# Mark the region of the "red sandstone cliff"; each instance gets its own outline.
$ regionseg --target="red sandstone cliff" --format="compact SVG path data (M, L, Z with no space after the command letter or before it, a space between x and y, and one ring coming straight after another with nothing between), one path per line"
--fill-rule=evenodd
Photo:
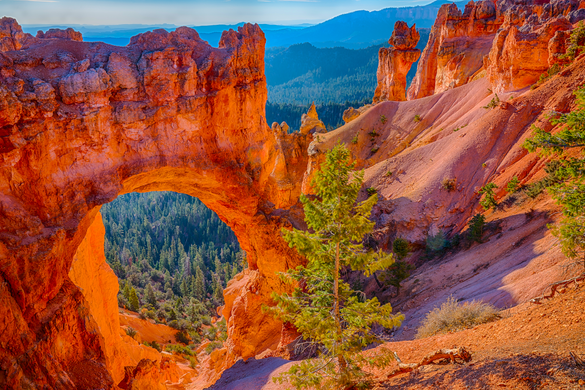
M249 270L240 289L226 292L225 316L228 322L229 339L225 365L239 356L251 357L279 341L281 324L259 312L260 303L270 303L270 292L282 288L275 274L300 261L280 237L280 227L296 224L300 179L306 167L305 136L274 133L265 123L264 36L258 26L246 25L235 31L224 32L218 48L212 48L192 29L181 27L171 34L161 29L136 36L126 48L52 37L46 40L23 34L14 20L5 18L1 20L0 83L0 274L0 320L4 325L0 337L0 362L7 387L73 389L88 381L105 388L113 382L107 366L119 377L119 369L108 356L116 356L115 346L105 348L101 338L114 332L106 323L94 321L91 306L100 299L88 301L68 277L74 257L102 205L121 194L136 191L171 190L196 196L227 222L248 254Z
M390 48L381 48L379 52L379 61L377 73L377 79L378 83L373 100L374 103L387 100L394 101L406 101L406 76L414 62L418 60L420 56L420 50L415 48L420 38L420 36L414 24L410 29L405 22L397 21L395 25L393 33L389 40Z

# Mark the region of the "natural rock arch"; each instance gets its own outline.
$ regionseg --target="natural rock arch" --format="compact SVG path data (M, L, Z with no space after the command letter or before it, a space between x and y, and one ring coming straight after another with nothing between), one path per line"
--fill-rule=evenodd
M0 26L9 26L1 41L0 62L0 328L0 382L15 387L69 389L81 384L92 387L107 387L111 381L99 343L100 335L87 303L68 276L72 258L102 205L127 192L176 191L198 197L234 230L243 249L247 251L250 270L226 289L224 313L229 321L228 362L239 356L250 357L278 343L281 324L261 313L260 305L269 301L269 292L283 289L275 273L301 261L280 238L280 229L302 220L298 199L307 162L307 136L298 133L290 135L271 130L265 122L266 84L264 73L264 35L256 24L224 32L218 48L212 48L192 29L181 27L171 34L161 29L134 37L127 47L50 38L43 39L24 34L14 20L4 18Z

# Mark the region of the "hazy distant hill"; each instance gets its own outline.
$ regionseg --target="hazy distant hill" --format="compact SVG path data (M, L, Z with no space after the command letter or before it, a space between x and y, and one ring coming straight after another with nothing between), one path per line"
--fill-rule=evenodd
M287 47L294 44L309 42L316 47L328 47L365 48L385 42L391 35L396 21L401 20L406 21L410 26L414 23L420 28L432 26L436 17L437 12L441 5L449 2L445 0L440 0L424 6L393 8L388 8L378 11L358 11L338 16L319 24L311 26L302 25L292 26L265 24L260 24L267 37L267 48L276 47ZM73 25L65 26L41 25L23 25L23 30L34 35L40 28L44 31L53 27L65 28L72 27L82 32L85 41L100 41L117 45L124 45L128 44L132 36L158 28L163 28L169 31L174 30L177 26L166 24L161 25L134 25L100 26ZM244 23L230 25L193 26L199 33L200 37L216 47L223 31L231 28L235 29ZM463 7L464 2L457 2L458 6Z
M293 45L287 48L269 48L266 52L266 73L268 88L268 100L273 103L289 103L303 106L313 101L317 103L328 103L359 102L372 99L377 84L376 73L378 65L378 52L380 47L388 47L388 44L371 46L364 49L349 49L341 47L331 48L318 48L308 43ZM421 38L417 47L422 51L427 43L430 29L419 29ZM407 76L408 81L412 80L416 71L416 62Z

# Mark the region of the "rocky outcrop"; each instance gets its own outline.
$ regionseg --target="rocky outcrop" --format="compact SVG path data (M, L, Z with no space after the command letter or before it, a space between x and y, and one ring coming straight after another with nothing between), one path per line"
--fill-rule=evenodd
M382 101L406 101L406 77L413 63L419 59L420 55L420 50L415 48L420 38L420 36L414 24L410 29L405 22L396 21L393 33L389 40L390 48L381 48L379 51L379 61L377 73L377 86L373 100L373 104Z
M423 52L417 68L417 72L407 94L409 100L417 99L437 93L466 84L470 79L483 65L482 58L489 53L493 39L499 27L503 23L503 19L494 1L489 0L475 2L471 1L466 5L463 14L454 3L441 6L430 34L428 43Z
M574 24L579 20L585 19L585 13L581 14L578 9L580 3L576 0L561 0L552 2L543 6L522 4L509 7L505 13L505 21L495 38L489 54L484 60L488 78L494 91L498 93L505 91L520 89L535 83L551 65L564 63L562 56L566 51L566 43Z
M301 120L300 133L303 134L325 133L327 130L323 122L319 120L314 101L309 110L306 114L303 114Z
M178 382L181 372L174 361L167 357L163 357L159 362L148 359L143 359L134 367L131 366L125 367L125 377L119 385L119 388L126 390L168 390L166 383Z
M79 41L79 42L83 41L82 34L79 32L71 28L64 30L56 28L57 29L50 29L46 32L38 31L35 38L46 39L63 39L68 40Z
M351 107L344 111L342 119L343 119L345 123L348 123L357 118L362 114L372 107L372 104L368 104L366 105L361 107L357 109Z
M22 29L15 19L7 17L2 17L0 20L0 52L5 51L19 50L27 40L29 40L33 37L29 34L23 33Z
M4 373L2 379L8 388L52 389L107 388L113 381L107 365L114 371L107 346L114 328L104 321L95 322L93 310L111 320L111 313L91 308L99 299L83 297L114 291L108 268L99 266L97 273L105 278L80 288L71 283L70 269L75 280L88 277L72 265L84 250L101 246L98 241L82 244L102 205L123 193L172 190L198 197L232 228L247 256L251 281L227 292L225 315L229 337L223 365L256 355L280 340L281 324L259 311L261 303L271 303L270 292L283 290L276 273L300 263L300 259L281 238L280 228L303 225L298 200L303 173L307 165L307 136L300 133L289 134L275 133L265 123L266 83L264 75L264 36L258 26L248 25L224 33L218 48L212 48L191 29L182 27L171 33L159 30L135 36L127 47L91 44L65 39L21 39L18 27L10 23L10 37L3 35L3 50L0 54L0 269L0 327L0 365Z

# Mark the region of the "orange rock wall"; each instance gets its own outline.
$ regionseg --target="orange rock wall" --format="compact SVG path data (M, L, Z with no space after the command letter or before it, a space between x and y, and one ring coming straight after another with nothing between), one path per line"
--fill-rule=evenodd
M73 389L76 385L77 367L96 367L88 377L113 382L106 366L109 349L100 338L113 332L105 323L95 323L90 305L68 275L75 255L103 204L126 192L175 191L198 197L234 230L243 249L247 251L250 270L263 287L253 283L242 286L242 290L228 292L234 303L225 313L230 340L225 365L239 357L253 356L280 339L281 326L257 310L261 302L270 303L269 292L283 288L275 273L301 262L280 237L280 227L298 226L302 218L297 201L306 161L307 136L299 134L276 134L265 124L266 83L264 73L264 35L258 26L248 25L224 33L218 48L212 48L190 28L179 28L173 33L157 30L134 37L126 48L64 39L42 39L20 35L16 21L5 18L1 20L0 83L0 272L0 321L5 322L0 338L0 362L9 388L32 382L31 388ZM99 267L105 281L89 289L114 291L106 269ZM81 250L101 245L90 238Z
M390 48L381 48L379 52L379 63L377 73L377 79L378 83L372 103L388 100L393 101L406 101L406 77L413 63L419 59L420 55L420 50L415 48L420 38L420 36L414 24L410 29L405 22L397 21L392 36L389 40Z

